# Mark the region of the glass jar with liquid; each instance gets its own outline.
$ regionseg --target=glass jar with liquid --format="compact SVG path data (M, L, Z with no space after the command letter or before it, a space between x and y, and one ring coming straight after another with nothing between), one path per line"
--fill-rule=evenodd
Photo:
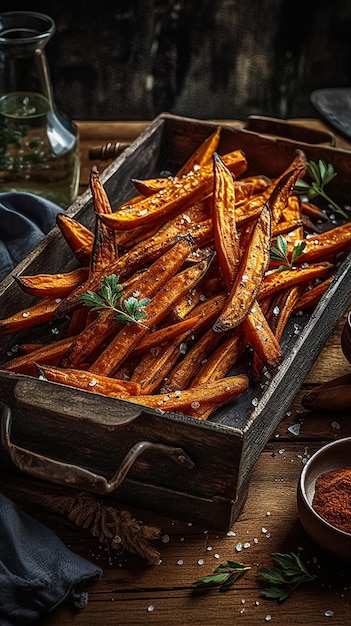
M54 21L48 16L40 13L20 11L14 12L0 13L0 192L17 191L27 191L44 197L64 208L68 208L78 194L79 176L79 159L77 127L55 104L45 49L56 29Z

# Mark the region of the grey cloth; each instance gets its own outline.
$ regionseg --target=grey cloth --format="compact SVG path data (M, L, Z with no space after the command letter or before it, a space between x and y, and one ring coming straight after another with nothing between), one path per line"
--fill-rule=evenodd
M34 194L23 192L0 193L0 282L38 245L45 235L55 226L57 214L63 212L62 208L47 200Z
M12 626L30 623L42 615L49 613L62 603L68 603L72 609L81 609L87 604L88 594L84 588L86 584L101 577L102 571L98 566L70 550L52 530L30 516L3 494L0 493L0 626Z

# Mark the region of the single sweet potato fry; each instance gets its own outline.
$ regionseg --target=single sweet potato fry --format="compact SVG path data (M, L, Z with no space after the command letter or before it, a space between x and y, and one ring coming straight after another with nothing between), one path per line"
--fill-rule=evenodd
M306 243L306 247L298 260L300 263L321 261L323 259L333 257L340 252L346 252L351 250L351 220L330 230L309 236L305 239Z
M49 381L66 385L94 393L115 397L122 399L128 399L131 394L134 396L140 392L140 386L136 383L129 381L101 376L89 372L84 370L71 368L66 369L57 367L42 365L38 364L37 369L40 375Z
M307 162L306 154L302 150L298 149L296 152L296 156L291 164L279 178L276 183L272 193L267 201L272 212L273 221L277 223L280 221L284 210L287 204L289 196L292 194L294 187L298 178L302 178L306 172Z
M243 322L243 330L246 338L262 362L269 370L274 371L282 360L283 356L282 350L276 338L260 308L259 304L256 301Z
M55 311L60 299L43 298L38 302L26 308L21 310L6 318L0 320L0 334L6 334L19 331L26 329L55 320Z
M106 225L96 216L93 250L92 250L90 264L90 271L91 275L98 274L108 265L114 262L117 258L116 233ZM97 216L105 214L112 214L112 209L107 194L101 182L97 167L93 164L90 174L90 184L95 212Z
M216 151L219 143L221 131L221 127L218 127L213 133L209 135L191 155L177 173L177 177L180 178L187 175L191 172L208 163L212 160L213 153Z
M2 369L9 371L25 374L32 376L37 376L37 369L35 364L57 365L63 353L65 352L72 341L72 338L63 338L65 339L58 340L49 344L36 346L36 348L27 353L12 359L3 365Z
M169 184L163 189L149 197L135 204L123 204L113 213L109 215L101 215L101 220L110 227L121 230L137 227L161 219L166 215L170 216L176 212L185 208L204 198L212 191L213 179L213 168L211 163L184 177ZM232 172L237 176L245 171L247 167L247 160L240 149L223 156L223 161Z
M232 287L237 271L240 259L239 237L236 225L235 210L235 188L232 174L224 164L220 157L215 152L214 159L214 179L213 202L213 217L212 215L214 239L220 270L228 290Z
M317 305L320 300L322 296L328 288L334 278L334 275L332 275L320 282L318 284L307 289L300 295L295 304L292 312L295 313L308 309Z
M242 259L239 266L236 278L229 296L228 301L214 326L214 330L218 332L223 332L231 330L240 324L246 316L254 302L258 293L270 260L271 230L271 216L270 209L265 205L255 226L251 239Z
M264 298L274 295L281 290L292 286L302 282L306 283L311 282L317 278L323 278L326 274L330 274L334 266L328 262L319 262L321 263L311 264L306 267L297 268L290 270L289 269L278 272L273 271L267 274L259 290L258 297L260 301Z
M66 296L74 289L83 283L87 279L89 271L87 267L83 267L70 271L72 272L53 274L38 274L31 276L23 275L15 276L14 278L24 292L39 298L60 298Z
M164 394L144 395L128 398L129 401L144 405L149 407L158 408L164 411L179 412L201 420L205 419L217 408L235 398L248 388L249 381L246 375L230 376L214 382L209 382L205 385L200 385L181 391L176 391Z
M59 213L56 218L56 223L66 241L76 256L77 260L84 265L89 265L94 239L94 234L86 227L75 219L64 213Z

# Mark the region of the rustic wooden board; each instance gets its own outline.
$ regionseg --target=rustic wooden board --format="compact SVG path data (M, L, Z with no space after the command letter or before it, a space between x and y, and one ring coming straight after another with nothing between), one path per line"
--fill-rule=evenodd
M143 442L182 449L193 463L193 469L175 464L164 454L150 448L137 457L124 473L124 478L113 493L114 497L168 514L209 524L226 530L238 516L245 500L252 470L261 451L277 427L337 322L351 303L351 281L350 258L340 265L334 281L315 311L291 321L282 340L286 357L273 379L264 378L265 384L251 384L250 389L236 400L219 410L205 423L180 415L144 410L129 404L18 375L1 373L0 399L7 408L4 412L12 421L13 460L23 459L22 469L35 474L38 469L37 459L20 450L25 447L38 454L55 458L67 465L66 470L82 469L86 479L85 490L96 490L90 474L102 475L107 480L120 469L134 446ZM196 147L216 128L214 124L162 114L104 172L101 178L113 207L117 206L134 192L131 178L146 178L159 175L163 171L175 172ZM240 147L247 156L251 173L263 173L273 177L290 164L298 145L313 160L323 159L334 164L339 176L332 192L341 203L349 197L351 157L348 152L334 148L262 136L246 130L225 126L222 131L219 154ZM56 227L18 268L15 273L27 273L63 271L75 266L72 256ZM1 315L6 316L30 303L32 299L24 294L10 276L0 287ZM89 189L69 208L69 213L91 228L94 220L91 195ZM57 472L49 460L44 466L48 480L63 481L67 471ZM4 339L2 359L16 340L15 336Z

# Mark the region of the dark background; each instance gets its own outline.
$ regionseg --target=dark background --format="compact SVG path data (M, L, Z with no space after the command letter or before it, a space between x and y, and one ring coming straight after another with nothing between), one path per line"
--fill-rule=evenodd
M282 117L319 117L309 100L312 90L325 87L351 87L351 0L259 0L118 0L113 3L74 0L66 1L17 2L2 0L0 11L23 10L41 11L55 19L57 31L46 50L57 104L73 119L118 120L152 119L162 112L201 118L234 118L243 119L252 114Z

